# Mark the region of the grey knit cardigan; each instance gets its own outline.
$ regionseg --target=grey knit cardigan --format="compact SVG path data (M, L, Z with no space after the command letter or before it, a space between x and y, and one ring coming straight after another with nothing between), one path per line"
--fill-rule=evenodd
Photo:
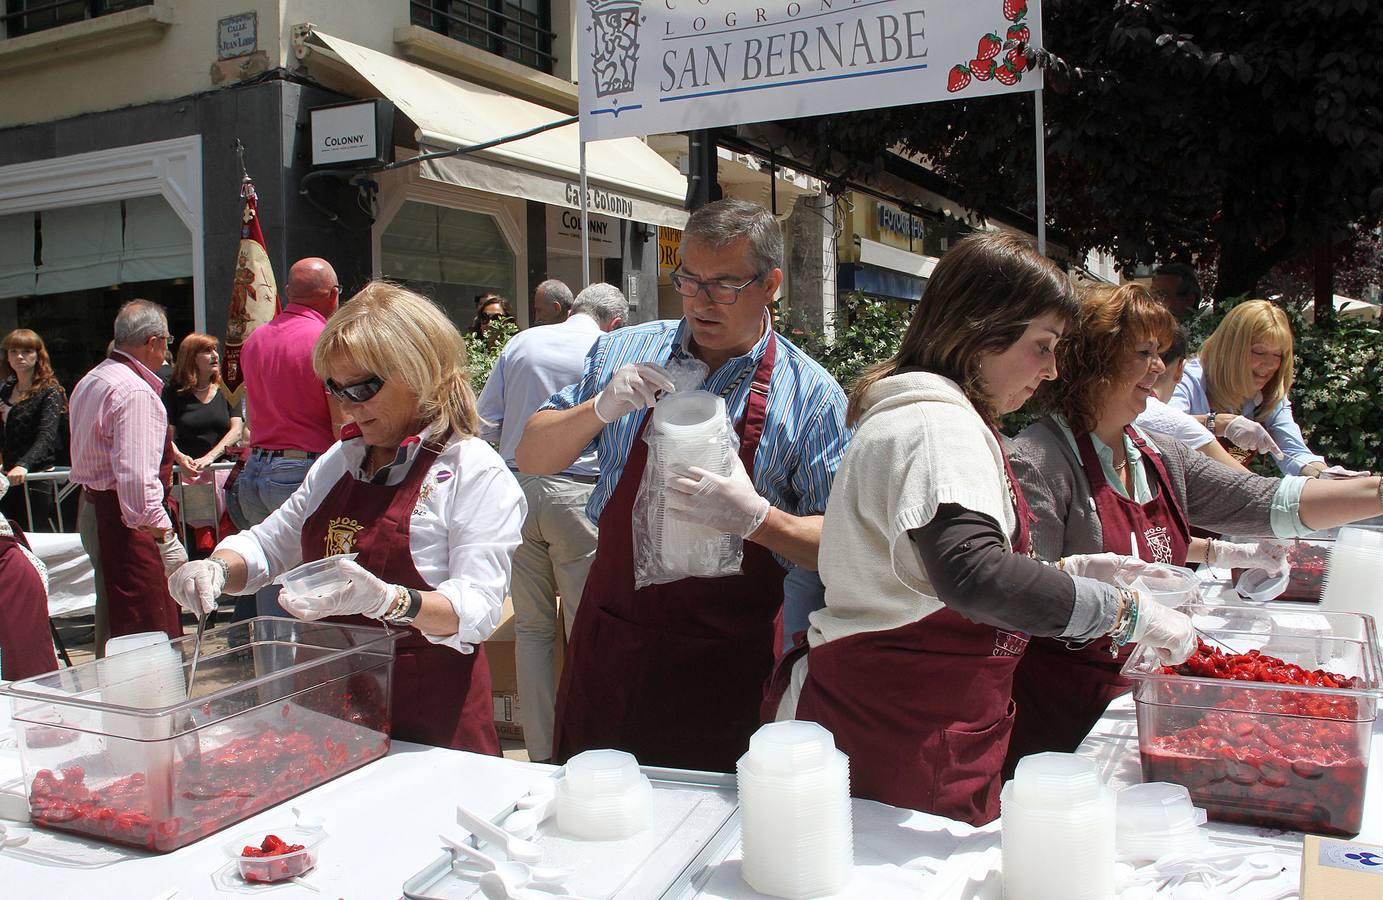
M1090 487L1078 458L1056 422L1046 416L1023 431L1007 445L1015 477L1037 519L1032 525L1032 537L1038 558L1051 561L1074 554L1103 552L1103 536ZM1235 471L1170 437L1148 431L1158 450L1177 498L1191 525L1215 532L1246 535L1272 535L1270 519L1273 497L1281 480Z

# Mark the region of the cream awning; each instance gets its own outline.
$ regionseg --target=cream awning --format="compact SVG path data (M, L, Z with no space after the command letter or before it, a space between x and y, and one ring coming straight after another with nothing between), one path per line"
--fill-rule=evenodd
M304 44L313 51L324 49L355 72L416 125L419 145L438 150L466 146L525 131L564 118L564 114L531 102L453 77L314 30ZM420 163L423 176L432 180L579 209L579 128L573 124L469 155ZM689 216L683 209L687 179L639 139L627 138L588 143L587 170L591 212L679 229Z

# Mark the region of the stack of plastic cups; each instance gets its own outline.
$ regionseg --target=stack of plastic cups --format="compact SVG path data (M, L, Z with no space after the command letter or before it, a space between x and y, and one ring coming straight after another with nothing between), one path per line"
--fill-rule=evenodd
M748 752L739 759L737 768L741 824L744 880L758 893L787 898L806 898L838 893L849 881L853 871L853 841L848 758L836 748L831 733L821 726L812 722L786 721L764 725L752 736Z
M139 709L157 709L178 704L186 699L186 677L180 652L171 645L168 636L160 631L112 637L106 644L106 653L99 670L102 699L106 702ZM167 805L171 802L174 758L172 735L173 722L169 716L128 716L107 712L107 732L130 737L108 739L107 751L112 774L123 775L141 772L146 774L152 815L157 819L172 814Z
M1383 567L1383 529L1364 526L1349 526L1341 528L1331 549L1321 605L1322 609L1329 612L1346 612L1372 615L1378 621L1383 621Z
M657 436L655 460L657 483L663 487L671 476L670 466L674 464L699 467L721 476L730 474L732 464L725 439L728 427L724 399L711 392L697 390L678 392L665 396L654 406L651 425ZM723 535L715 530L667 515L660 504L654 516L660 530L654 536L656 553L667 570L692 575L715 575Z
M607 749L586 751L570 758L566 764L563 778L558 781L555 805L556 826L564 835L591 840L620 840L638 833L647 827L652 796L652 786L647 777L643 775L634 756L624 751Z
M1163 782L1152 782L1129 786L1117 794L1117 813L1116 844L1119 857L1125 860L1152 861L1168 853L1195 853L1208 847L1208 835L1199 827L1207 821L1206 810L1195 807L1185 786Z
M1047 752L1027 756L1019 761L1014 778L1001 791L1001 823L1004 891L1005 900L1107 900L1114 895L1116 815L1115 794L1101 783L1094 762L1072 754Z

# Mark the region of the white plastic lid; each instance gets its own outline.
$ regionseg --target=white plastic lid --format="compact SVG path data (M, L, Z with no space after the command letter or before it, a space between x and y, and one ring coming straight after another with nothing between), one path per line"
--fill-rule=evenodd
M1242 573L1235 585L1235 590L1243 599L1255 602L1265 602L1276 599L1286 590L1290 580L1290 569L1285 567L1279 575L1274 575L1261 568L1254 568Z
M1369 551L1379 554L1383 554L1383 528L1359 525L1349 525L1340 528L1337 538L1336 548L1349 548Z
M588 750L570 758L566 764L564 777L565 785L571 793L587 796L616 795L637 787L641 775L638 762L632 754L614 749Z
M1119 792L1117 799L1117 827L1121 840L1125 835L1138 839L1164 834L1175 833L1198 827L1206 821L1206 812L1193 806L1187 787L1162 781L1132 785Z
M1043 752L1024 757L1018 762L1014 777L1014 792L1016 801L1026 806L1042 808L1092 800L1099 796L1101 784L1094 761L1071 753Z
M760 727L751 737L745 761L754 771L767 775L781 775L800 774L819 769L834 757L836 749L832 733L816 722L791 720L770 723Z
M725 429L725 402L719 395L710 392L698 390L694 391L682 391L666 395L658 401L653 410L653 424L657 431L674 439L681 439L717 435Z
M116 654L162 643L169 643L169 638L167 634L161 631L152 631L115 636L108 639L105 649L105 656L109 657Z

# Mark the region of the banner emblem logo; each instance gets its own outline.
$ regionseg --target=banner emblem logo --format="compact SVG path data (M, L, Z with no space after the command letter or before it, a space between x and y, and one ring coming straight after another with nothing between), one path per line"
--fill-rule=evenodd
M638 29L642 0L587 0L592 12L593 45L592 55L597 97L604 97L630 92L634 87L639 52Z

